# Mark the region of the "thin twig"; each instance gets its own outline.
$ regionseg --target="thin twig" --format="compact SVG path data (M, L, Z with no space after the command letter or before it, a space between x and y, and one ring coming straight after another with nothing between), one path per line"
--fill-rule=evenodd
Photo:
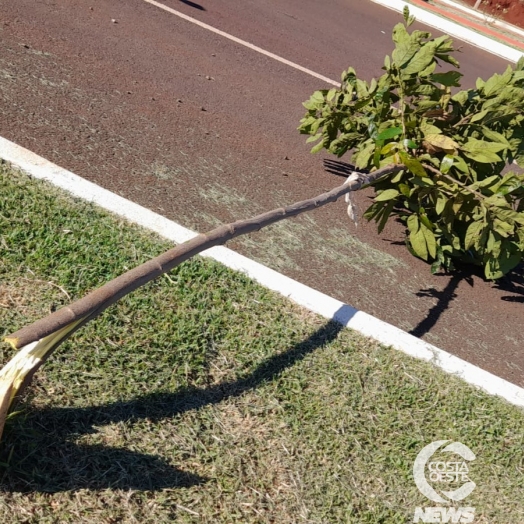
M477 200L482 201L486 198L483 194L471 188L464 183L454 178L449 175L442 172L436 168L428 164L423 164L423 167L428 170L447 179L453 183L455 183L463 188L475 196Z

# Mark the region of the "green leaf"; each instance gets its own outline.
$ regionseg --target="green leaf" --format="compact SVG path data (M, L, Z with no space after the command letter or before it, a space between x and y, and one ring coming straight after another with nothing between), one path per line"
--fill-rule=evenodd
M468 174L469 172L469 168L464 159L459 156L455 156L457 157L454 157L454 167L456 168L463 173Z
M419 219L421 223L421 227L424 226L431 231L432 231L434 227L433 225L425 213L424 209L420 207L419 214Z
M403 164L407 167L410 172L422 178L427 178L427 174L425 170L420 161L404 152L400 150L399 155Z
M483 221L473 221L469 226L466 232L464 243L465 245L465 249L468 250L472 248L481 235L485 225Z
M375 201L379 202L391 200L396 198L399 196L399 192L395 189L388 189L383 191L375 197Z
M410 17L409 8L406 4L403 9L403 17L406 25Z
M375 144L372 142L366 145L359 151L353 154L352 160L355 165L358 169L364 169L368 167L369 161L372 156L375 149Z
M401 193L401 194L407 198L411 197L410 196L410 189L408 185L403 183L400 183L398 186Z
M524 226L524 213L516 211L508 207L504 199L503 198L501 204L503 201L505 205L504 207L498 206L494 206L490 207L490 211L503 221L511 224L516 223ZM486 201L490 201L487 198Z
M493 175L493 176L487 178L475 184L476 188L487 188L495 184L501 178L497 175Z
M404 24L399 23L394 26L392 33L393 42L397 44L410 42L410 36Z
M423 177L415 176L412 180L413 184L418 186L421 187L430 187L435 185L435 183L432 179L427 176Z
M320 151L324 148L324 141L322 140L316 145L312 147L311 152L312 154L316 153Z
M491 152L496 153L508 148L507 144L495 142L491 142L480 140L470 137L466 143L461 146L462 151L477 152L484 152L488 151Z
M441 134L429 134L424 137L426 141L433 146L446 150L450 150L458 148L459 144L449 137Z
M441 161L440 167L440 171L445 174L447 174L453 165L454 163L455 157L452 155L447 154L443 157Z
M505 149L509 146L500 143L483 141L470 137L466 143L461 146L461 148L466 156L471 159L481 163L492 163L501 162L502 159L495 153Z
M399 69L410 60L415 55L419 48L419 45L413 42L409 41L404 41L406 42L397 43L396 47L392 53L393 62Z
M463 76L460 72L456 71L451 71L444 73L437 73L430 75L430 81L442 84L445 86L457 87L461 86L459 80Z
M440 102L437 100L419 100L417 105L418 107L417 111L426 111L431 110L440 106Z
M321 138L322 136L322 134L320 133L313 136L310 136L306 141L306 143L309 143L314 142Z
M326 96L326 100L328 101L332 101L335 97L339 91L337 88L331 88L328 92Z
M397 150L399 145L398 142L391 142L387 144L380 150L381 155L387 155Z
M484 270L486 279L491 280L495 280L503 276L502 270L501 272L500 267L498 260L494 257L490 257L485 264Z
M377 227L378 233L380 234L383 230L392 211L395 204L395 201L391 200L393 201L389 201L383 211L382 216L378 222Z
M493 142L496 142L500 144L505 144L506 148L510 148L510 144L506 137L500 133L497 132L485 126L482 126L482 132L484 136Z
M425 260L428 260L428 255L434 258L436 257L437 245L435 236L432 231L423 224L419 222L419 217L415 214L408 216L407 223L409 234L409 240L414 253L419 257Z
M486 250L496 257L498 257L500 253L501 243L500 239L495 236L495 233L491 230L489 230L487 243L486 246Z
M407 148L412 149L416 149L420 146L410 139L404 139L403 144L404 147Z
M493 220L492 227L494 231L495 231L503 237L507 237L514 232L514 226L508 223L503 221L496 218Z
M420 228L417 232L409 234L409 238L411 246L416 255L420 258L427 261L428 259L428 249L425 234Z
M437 245L435 236L433 232L422 224L421 229L424 236L426 243L427 252L431 258L436 258L436 253Z
M448 198L443 194L439 192L437 195L437 200L435 206L435 210L438 215L442 214L446 205L448 201Z
M426 78L430 76L435 70L437 66L437 64L436 60L433 60L426 68L419 72L418 77L421 78Z
M400 171L394 175L391 179L391 183L394 184L398 184L403 178L405 172L404 171ZM399 188L400 190L400 187Z
M488 115L493 113L487 110L483 110L476 114L471 117L470 122L472 123L483 120L483 119Z
M423 95L428 96L437 95L441 92L439 88L432 85L424 84L416 87L414 94Z
M489 96L500 93L503 88L507 86L511 79L512 70L511 69L507 69L504 74L500 75L495 73L493 76L486 81L483 87L484 95Z
M304 102L303 105L305 108L309 110L320 109L324 103L324 96L323 91L318 90L320 91L315 91L308 101Z
M499 264L500 270L504 276L506 274L518 265L524 257L522 252L517 252L505 251L501 257Z
M458 68L460 65L458 61L453 57L450 55L438 53L436 53L436 58L437 58L454 66Z
M472 152L464 151L464 155L473 160L480 163L495 163L503 161L498 155L489 151L483 151L485 152L478 151Z
M401 134L402 132L402 128L400 127L395 127L384 130L377 135L376 140L387 140L395 137Z
M436 260L432 263L431 268L431 274L435 275L436 274L438 273L442 266L442 261L440 260Z
M427 67L433 61L434 57L434 50L430 45L425 45L412 57L406 65L402 67L402 74L409 75L419 73Z
M454 96L450 99L456 102L457 102L462 106L466 103L469 97L469 92L464 90L457 92Z
M413 214L408 217L407 221L407 225L410 232L415 233L419 230L419 220L417 214Z
M441 130L437 127L429 123L427 119L423 118L420 123L420 129L425 137L429 136L427 135L432 135L441 134Z
M486 278L494 280L501 278L519 264L523 257L523 253L515 248L510 242L506 241L505 240L498 256L489 257L485 266L485 272Z

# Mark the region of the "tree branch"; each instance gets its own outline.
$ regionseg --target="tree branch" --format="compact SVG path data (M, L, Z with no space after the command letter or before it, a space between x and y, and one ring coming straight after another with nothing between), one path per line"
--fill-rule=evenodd
M447 179L453 183L455 183L463 188L467 191L474 195L478 201L483 201L486 197L481 193L477 191L472 189L464 183L454 178L449 175L442 172L436 168L428 164L423 164L423 167L428 170Z
M258 215L252 218L217 227L206 234L202 234L121 275L69 305L21 329L5 338L15 349L21 349L6 366L0 370L0 436L2 428L2 410L8 409L14 397L19 396L31 380L34 373L49 357L58 346L75 332L121 298L194 256L212 247L224 244L233 238L253 232L280 221L323 206L338 199L347 193L358 190L363 186L388 175L405 169L405 165L389 165L369 174L358 173L352 179L324 194ZM8 402L2 395L10 397Z

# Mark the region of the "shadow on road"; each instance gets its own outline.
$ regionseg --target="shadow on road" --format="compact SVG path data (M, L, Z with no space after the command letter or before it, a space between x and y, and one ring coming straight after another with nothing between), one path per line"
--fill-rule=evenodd
M415 336L421 337L430 331L435 325L444 311L448 308L453 300L457 296L456 292L457 288L461 281L466 281L473 287L473 276L484 278L480 268L472 267L464 268L454 271L443 291L438 291L433 288L425 289L418 292L415 296L422 297L433 297L437 299L437 303L429 310L427 316L409 333ZM494 283L494 287L500 290L512 293L512 295L502 296L499 298L504 301L524 303L524 263L517 268L505 276Z
M15 417L6 428L0 453L1 475L0 492L58 492L70 490L113 488L142 490L187 487L205 483L207 479L172 466L163 457L139 453L126 449L100 445L80 445L74 442L83 435L95 434L99 426L122 422L138 422L145 419L152 422L175 417L189 410L197 410L205 406L215 405L227 399L239 396L279 377L282 372L295 364L317 349L336 339L343 326L337 321L328 321L308 338L277 355L270 357L261 363L250 373L235 380L201 388L189 388L172 393L155 393L138 397L132 400L82 408L57 407L33 410L29 405L25 414ZM350 319L355 310L344 305L335 315L340 321Z
M356 169L355 166L349 163L331 159L324 159L323 162L325 170L330 173L338 176L347 177L351 175Z
M180 2L194 8L202 11L206 11L206 9L202 6L189 0L179 0Z
M522 264L509 274L496 282L495 286L499 290L512 293L512 295L501 296L501 300L512 302L524 303L524 264Z
M444 289L441 292L433 288L424 289L415 294L419 297L433 297L437 299L437 303L429 310L425 318L415 327L409 333L417 337L421 337L430 331L438 321L442 313L448 308L450 304L456 296L456 290L459 284L463 280L467 280L472 286L472 277L463 275L459 273L455 273L450 279Z

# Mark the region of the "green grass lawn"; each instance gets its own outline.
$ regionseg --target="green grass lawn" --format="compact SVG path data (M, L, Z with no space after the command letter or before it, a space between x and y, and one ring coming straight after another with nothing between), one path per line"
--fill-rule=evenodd
M38 373L19 414L9 420L0 447L0 522L10 523L224 522L255 523L412 523L415 506L435 506L419 493L413 481L412 466L417 453L433 440L452 439L468 445L478 457L470 466L470 476L478 486L464 505L477 507L476 522L517 524L524 521L524 411L479 391L425 363L417 361L307 311L218 264L198 257L131 295L73 336ZM0 335L4 336L167 249L170 245L152 234L0 165ZM2 363L11 357L13 350L1 344Z

